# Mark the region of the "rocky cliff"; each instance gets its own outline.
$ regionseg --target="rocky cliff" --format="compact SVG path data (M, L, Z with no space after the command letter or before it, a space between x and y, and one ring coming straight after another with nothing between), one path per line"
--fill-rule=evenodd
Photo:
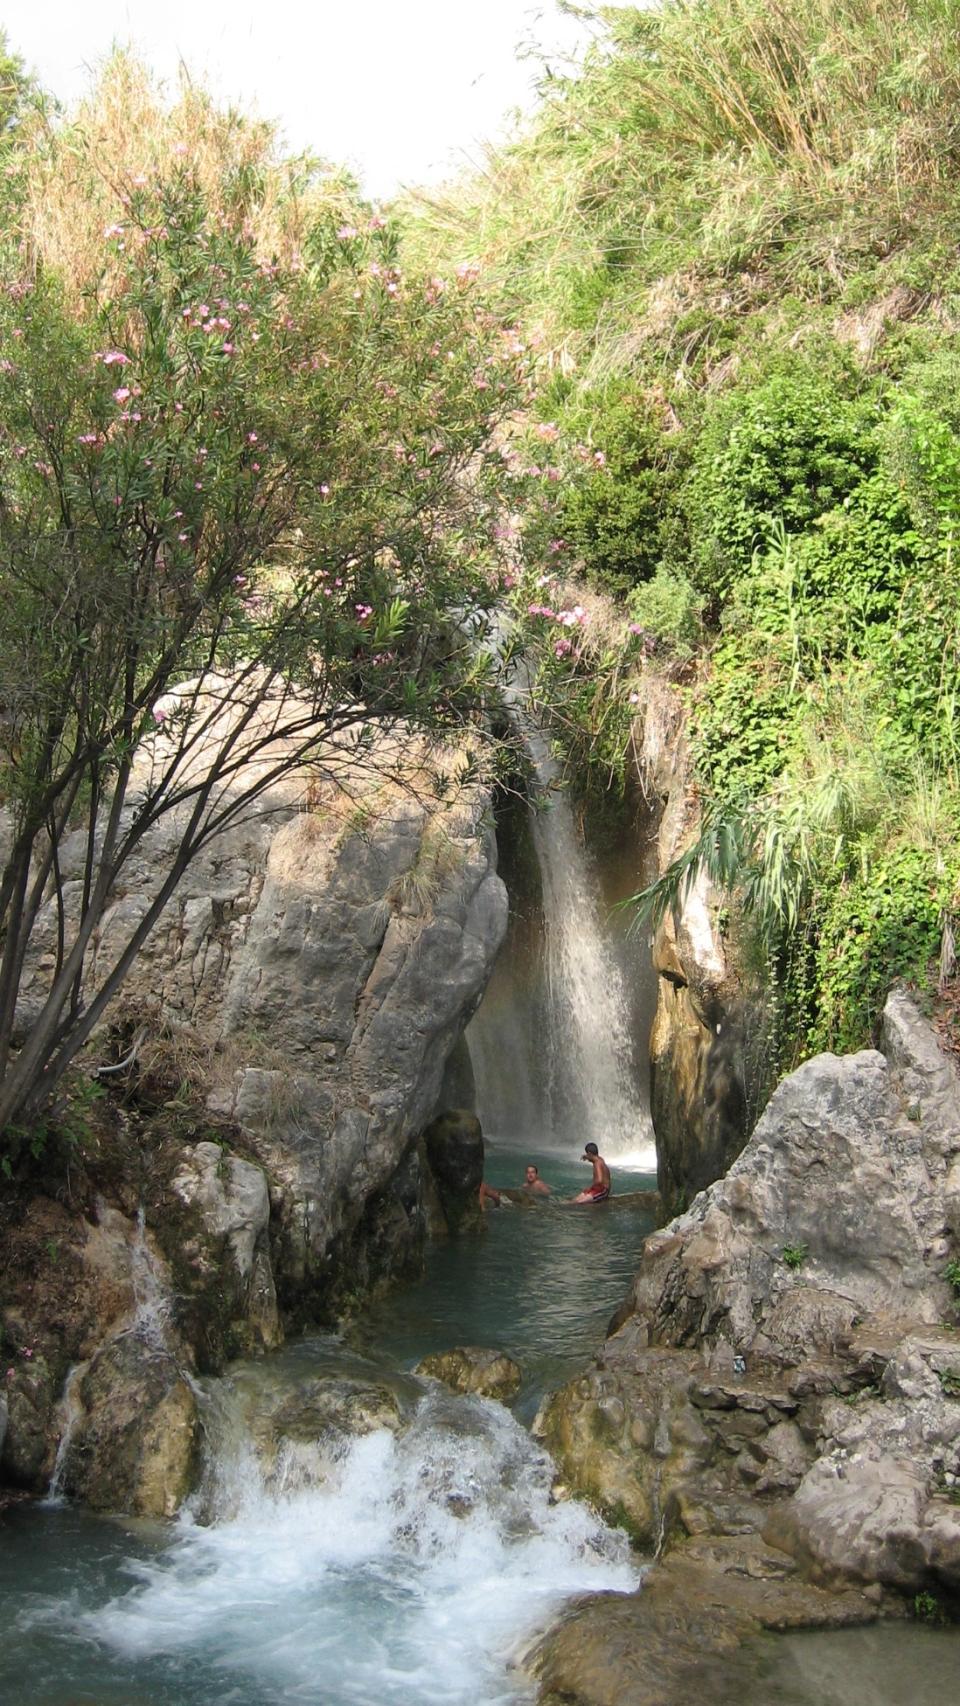
M641 1547L670 1558L676 1593L699 1582L712 1608L753 1628L868 1616L893 1593L960 1593L960 1353L950 1262L960 1248L960 1087L955 1069L904 991L886 1003L882 1051L813 1058L780 1084L737 1162L682 1215L648 1238L631 1296L594 1369L546 1403L537 1428L558 1458L566 1481L628 1525ZM576 1692L568 1676L572 1635L542 1659L585 1702L601 1695ZM637 1612L636 1641L660 1598L673 1605L665 1586ZM669 1696L639 1691L637 1701Z
M685 896L676 917L668 916L656 932L651 949L658 980L657 1008L650 1037L651 1109L658 1149L658 1183L667 1213L678 1211L700 1190L720 1177L742 1148L756 1114L764 1071L762 1014L760 996L747 990L733 960L722 927L722 902L702 875ZM659 872L663 872L697 836L699 817L685 736L686 712L676 689L649 672L643 707L643 728L637 751L645 790L661 807L657 845Z
M192 863L97 1036L88 1066L106 1065L110 1097L72 1158L73 1178L7 1194L2 1285L8 1400L1 1472L21 1487L45 1486L62 1442L57 1482L95 1505L161 1515L176 1507L191 1482L200 1420L191 1374L220 1367L226 1357L280 1343L284 1323L330 1318L349 1300L418 1261L433 1190L418 1137L437 1110L446 1061L482 994L505 929L506 895L498 875L487 791L469 779L465 752L433 756L408 736L360 756L353 772L321 784L301 774L266 794ZM150 833L103 920L89 979L146 905L170 859L180 829L175 813ZM52 962L42 933L25 982L24 1003L36 999ZM68 841L62 863L67 886L77 878L83 848ZM145 1429L146 1412L158 1409L171 1417L170 1427Z

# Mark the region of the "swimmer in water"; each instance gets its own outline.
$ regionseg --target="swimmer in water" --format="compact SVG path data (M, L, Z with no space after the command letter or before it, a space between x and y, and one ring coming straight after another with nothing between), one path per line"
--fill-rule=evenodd
M551 1195L551 1187L540 1178L537 1166L533 1164L528 1164L525 1170L524 1189L534 1194L541 1195Z
M591 1142L586 1144L582 1159L591 1163L593 1170L593 1178L590 1186L570 1200L574 1203L579 1204L604 1202L609 1197L611 1188L610 1170L605 1161L599 1154L597 1145Z

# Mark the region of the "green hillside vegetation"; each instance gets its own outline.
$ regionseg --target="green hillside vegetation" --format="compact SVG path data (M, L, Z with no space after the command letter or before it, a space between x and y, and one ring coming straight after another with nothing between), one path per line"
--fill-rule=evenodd
M667 0L658 10L601 13L596 44L579 78L549 83L529 131L467 182L415 206L410 242L479 268L487 290L515 313L540 361L539 428L506 446L524 493L523 574L515 595L540 659L540 684L571 754L621 784L631 768L632 727L646 671L666 672L688 697L704 837L644 902L654 917L673 902L690 872L705 863L749 921L748 943L776 996L776 1049L783 1066L820 1047L848 1048L868 1041L890 980L901 975L949 993L960 860L958 717L960 450L960 7L952 0L828 0Z

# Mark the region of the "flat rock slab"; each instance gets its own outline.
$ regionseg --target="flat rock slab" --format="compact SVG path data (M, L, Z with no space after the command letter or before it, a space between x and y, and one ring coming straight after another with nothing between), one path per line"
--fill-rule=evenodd
M533 1650L526 1664L540 1683L539 1706L689 1706L691 1699L721 1699L731 1658L743 1644L761 1632L849 1626L874 1622L881 1613L877 1601L855 1591L829 1594L797 1579L791 1559L750 1536L690 1544L649 1569L640 1591L630 1595L601 1594L580 1602Z

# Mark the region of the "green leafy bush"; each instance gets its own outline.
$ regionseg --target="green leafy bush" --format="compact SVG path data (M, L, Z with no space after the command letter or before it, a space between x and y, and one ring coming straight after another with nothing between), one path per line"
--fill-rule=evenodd
M563 429L575 441L580 440L577 471L560 498L556 524L559 533L582 563L588 583L619 594L651 579L668 546L676 550L676 537L682 526L677 495L684 454L682 447L672 436L665 436L642 395L615 389L586 394L566 415Z
M813 1047L845 1052L869 1044L891 984L900 977L924 982L930 961L938 954L945 880L936 870L936 861L928 851L903 846L882 855L863 877L842 881L832 894L825 894L819 924L817 957L818 1013L811 1041Z
M786 364L749 389L739 388L721 395L708 415L694 453L694 466L686 491L694 580L712 597L722 600L750 564L772 521L779 518L788 533L797 534L838 505L876 465L875 414L871 404L848 400L834 378L797 363Z
M687 659L703 638L703 614L705 599L685 576L661 565L649 581L635 588L627 598L627 610L630 617L662 649L680 659Z

